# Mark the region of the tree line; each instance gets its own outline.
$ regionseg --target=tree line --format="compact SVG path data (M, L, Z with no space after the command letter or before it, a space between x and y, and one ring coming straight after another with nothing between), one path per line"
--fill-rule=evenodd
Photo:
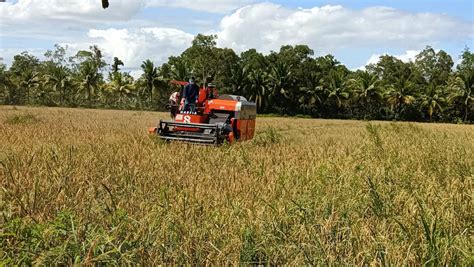
M198 83L204 84L210 82L216 84L222 93L241 95L257 103L258 113L273 113L283 115L302 115L310 117L423 121L474 122L473 94L474 80L474 55L467 47L459 57L459 64L454 68L453 58L443 50L437 51L428 46L416 56L414 61L406 63L390 55L382 55L376 64L370 64L363 70L351 71L331 55L315 57L314 51L306 45L282 46L279 51L263 55L252 48L237 55L231 48L217 48L216 43L217 36L199 34L193 40L191 46L178 56L171 56L166 63L158 67L150 60L145 60L141 66L143 73L137 80L123 70L124 63L116 57L108 64L97 46L91 46L89 50L81 50L71 57L67 57L67 48L56 44L54 51L47 51L43 61L25 51L15 56L10 67L0 63L0 103L10 105L30 105L153 110L163 110L172 91L179 89L170 80L186 80L191 76L196 77Z

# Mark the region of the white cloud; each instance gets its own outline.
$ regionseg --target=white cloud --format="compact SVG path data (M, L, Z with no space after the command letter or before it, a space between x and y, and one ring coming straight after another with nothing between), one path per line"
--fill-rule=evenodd
M222 0L218 1L212 0L149 0L147 6L152 7L161 7L184 8L194 10L210 12L211 13L227 13L245 5L256 1L254 0Z
M26 51L30 54L35 56L40 59L44 59L44 53L46 52L44 49L34 48L33 47L29 48L6 48L0 47L0 58L3 58L3 64L5 64L10 67L14 57L14 56Z
M151 59L159 65L171 55L178 55L189 46L195 31L218 34L218 47L232 47L237 52L253 48L265 53L274 50L279 50L280 46L286 44L306 44L315 50L317 55L331 53L339 57L338 51L353 51L354 55L364 50L366 54L359 56L355 65L360 65L371 52L396 50L408 52L398 57L406 61L428 44L437 46L444 41L463 43L470 43L474 37L473 23L459 20L443 14L425 13L412 13L384 7L374 7L356 10L340 6L326 6L307 9L294 9L271 3L254 3L258 0L223 0L219 1L205 0L110 0L110 8L103 10L99 0L21 0L0 4L0 53L8 64L14 52L18 53L24 50L33 51L33 49L18 49L14 47L33 47L48 46L52 49L54 43L68 44L72 52L86 48L97 43L107 57L108 62L115 56L121 58L129 69L137 70L143 60ZM199 30L195 20L184 23L181 18L169 17L162 21L139 15L142 10L148 7L166 7L191 9L189 13L198 14L202 11L218 13L230 13L221 20L218 28L209 24L210 19L203 16ZM380 55L374 54L368 62L376 62ZM215 22L222 15L214 13ZM43 53L47 49L35 50ZM165 8L156 12L166 12ZM17 40L24 43L16 44Z
M70 55L82 49L88 49L90 45L97 44L104 53L108 62L115 56L123 60L129 70L139 68L143 60L152 59L156 64L161 64L171 55L180 53L191 44L193 36L178 29L139 26L132 18L144 8L148 0L110 0L110 6L104 11L99 0L20 0L16 2L0 3L0 40L6 40L10 38L21 38L18 40L36 40L51 41L50 48L55 43L68 46ZM26 48L16 48L17 44L0 42L0 52L6 63L11 63L13 56L25 50L29 51L41 58L46 49ZM110 25L115 25L125 20L128 26L115 28ZM152 25L157 23L138 21L139 24ZM23 47L31 47L30 44L23 43L17 45Z
M101 1L97 0L67 0L67 4L62 0L20 0L14 3L8 2L0 4L0 13L3 18L0 22L0 24L18 23L22 21L31 21L44 19L51 20L88 21L95 21L126 20L138 12L145 4L144 0L111 0L111 4L109 8L105 10L101 8Z
M106 30L90 29L87 34L87 37L82 37L73 42L60 42L60 46L68 46L68 56L73 56L80 50L88 50L91 45L96 44L103 53L106 62L110 63L113 61L113 57L117 57L124 62L124 68L130 71L133 76L139 76L141 63L145 60L150 59L158 66L167 61L168 57L172 55L179 55L190 46L194 36L183 31L171 28L147 27L145 28L120 29L110 28ZM4 59L4 63L10 65L14 56L24 51L27 51L43 60L46 49L30 48L10 48L0 47L0 54Z
M410 13L387 7L372 7L360 10L355 10L339 6L330 6L316 7L309 9L291 9L272 3L260 3L246 6L223 18L220 27L218 44L223 47L230 47L240 51L252 48L265 52L279 49L282 44L307 44L321 54L334 52L341 49L354 49L364 47L399 47L410 49L443 40L455 40L473 38L472 23L464 22L442 14L424 13Z
M168 57L172 55L178 55L187 48L189 47L194 37L190 34L176 29L168 28L155 28L121 29L112 28L105 30L90 29L88 36L92 39L87 42L80 44L69 44L73 49L85 48L90 43L97 44L104 53L108 62L111 62L113 57L119 57L124 63L126 68L133 69L138 69L144 60L149 59L159 65L167 61Z
M416 58L416 54L417 55L422 51L418 50L408 50L403 54L394 56L404 62L414 62Z
M416 54L417 55L422 51L420 50L408 50L404 53L399 55L392 55L396 58L397 58L403 62L407 63L410 62L414 62L416 58ZM365 69L366 66L370 64L377 64L379 61L381 56L385 55L389 55L388 53L385 53L381 54L374 54L370 56L370 57L364 65L357 68L355 69L357 70L361 70ZM440 50L436 50L437 53Z
M145 0L111 0L109 8L105 10L102 8L100 0L20 0L14 3L8 2L0 4L0 38L8 40L8 38L18 38L38 40L47 40L53 42L72 42L79 38L85 37L85 33L91 28L106 27L122 21L130 21L144 6Z
M378 54L374 54L367 60L366 64L358 68L359 69L364 69L365 67L366 66L371 64L375 64L379 62L379 60L382 55Z
M143 72L141 69L134 69L130 71L129 70L129 74L136 79L140 78L142 76Z

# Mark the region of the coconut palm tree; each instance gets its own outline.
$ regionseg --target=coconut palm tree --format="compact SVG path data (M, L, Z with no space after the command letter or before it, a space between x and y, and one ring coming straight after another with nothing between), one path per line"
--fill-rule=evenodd
M464 71L466 72L460 72L451 84L450 87L453 87L454 89L449 98L451 101L455 102L462 103L463 115L463 119L465 122L468 118L468 114L473 111L474 95L474 72Z
M119 57L114 57L113 60L112 68L112 72L115 73L119 71L120 70L119 66L124 66L124 65L123 61L118 58Z
M397 117L400 115L403 109L406 105L410 105L415 102L415 97L413 91L414 87L414 83L408 78L401 77L396 80L396 82L388 86L388 90L386 94L386 98L388 103L395 112Z
M287 97L288 97L289 90L291 86L291 82L292 72L290 67L284 62L277 61L275 64L273 64L269 73L268 78L272 85L274 94L281 94Z
M332 99L335 103L338 110L342 107L344 103L350 96L349 87L345 86L344 81L344 73L343 73L334 69L329 72L327 77L323 80L323 84L322 89L327 92L327 99L330 100Z
M67 67L63 66L57 66L59 67L55 67L52 73L44 75L44 85L47 86L51 86L54 92L59 92L60 104L63 105L66 97L68 88L73 85L72 84L68 71Z
M299 87L298 98L299 108L303 109L303 113L305 114L320 105L324 104L324 99L323 97L325 93L323 87L319 85L321 73L317 71L310 71L306 76L304 81L303 86Z
M357 72L358 76L359 77L347 80L346 85L350 88L354 95L354 100L364 111L364 116L368 115L367 113L372 110L373 103L377 103L383 99L383 94L382 94L380 85L381 81L377 76L366 71Z
M112 93L115 96L117 96L117 104L122 105L126 99L130 99L134 94L134 90L135 88L133 84L133 78L128 75L124 75L123 73L119 72L115 72L110 75L110 79L111 79L110 83L108 83L105 89Z
M177 61L172 64L171 73L172 79L179 81L186 81L189 75L189 69L188 64L184 61L182 60L178 60L180 61Z
M29 104L30 104L30 94L32 89L37 86L40 82L39 76L38 72L33 71L29 71L25 73L25 75L20 83L20 87L21 87L25 90L26 94L26 103Z
M90 103L92 96L97 90L100 78L96 64L91 61L84 61L79 68L79 74L76 80L80 94L84 94L86 99Z
M229 84L231 92L234 94L241 95L247 95L245 94L249 91L248 88L250 87L250 83L249 79L250 77L248 69L248 67L244 67L242 63L239 63L232 65L229 72L230 74Z
M248 77L250 85L246 88L247 90L247 95L249 96L249 100L255 102L259 111L263 111L271 103L267 103L271 100L271 93L269 89L267 79L267 75L263 70L258 69L250 72Z
M319 105L323 103L323 101L321 95L322 91L317 87L301 87L299 91L300 91L301 94L298 99L299 105L303 110L304 114L308 114L306 113Z
M7 84L9 81L6 74L6 65L2 64L2 59L0 56L0 103L4 103L5 99L6 101L7 89ZM1 101L2 100L4 101Z
M444 95L444 93L441 86L437 86L437 85L433 83L428 86L426 93L421 96L421 107L425 109L430 121L432 121L432 116L438 112L440 112L443 110L442 105L446 103L446 99Z
M152 61L148 59L142 63L141 67L144 72L143 76L145 84L146 84L146 89L149 95L150 99L150 105L152 104L153 98L153 91L158 81L158 70L154 65Z

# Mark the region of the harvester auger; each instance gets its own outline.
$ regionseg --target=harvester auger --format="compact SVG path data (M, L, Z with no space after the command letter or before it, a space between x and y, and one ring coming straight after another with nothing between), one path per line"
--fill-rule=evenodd
M249 140L254 138L256 117L256 104L246 100L244 96L226 95L217 96L216 90L211 87L200 88L198 100L194 112L184 111L180 109L173 120L160 120L158 126L149 128L149 134L156 134L162 139L169 141L181 141L209 145L219 145L225 142L231 143ZM183 85L187 85L187 82L172 81L172 83Z

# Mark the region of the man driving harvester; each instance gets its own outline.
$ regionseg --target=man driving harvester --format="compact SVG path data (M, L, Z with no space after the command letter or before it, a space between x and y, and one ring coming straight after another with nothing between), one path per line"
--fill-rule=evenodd
M185 87L183 91L183 97L185 102L184 105L184 111L188 111L192 113L196 112L195 111L196 105L198 99L199 93L199 87L195 84L195 80L193 76L189 81L189 82Z

